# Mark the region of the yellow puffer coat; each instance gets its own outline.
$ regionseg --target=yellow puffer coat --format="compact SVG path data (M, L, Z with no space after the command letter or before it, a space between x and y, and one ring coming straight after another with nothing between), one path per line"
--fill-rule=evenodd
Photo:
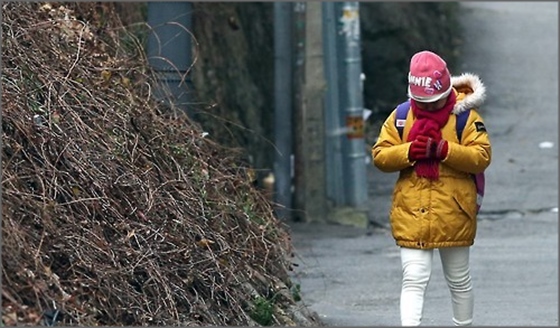
M467 73L452 78L453 89L457 96L457 102L447 123L442 130L442 137L448 141L448 156L439 163L439 180L433 181L417 176L413 168L414 163L409 161L408 152L411 142L402 142L395 125L395 111L392 112L382 126L378 140L372 148L373 164L383 172L393 172L400 171L399 177L395 185L390 215L392 234L399 246L414 248L435 248L473 245L476 232L476 189L470 174L484 171L491 163L491 144L482 119L476 110L485 100L485 87L478 76ZM464 129L461 141L456 138L456 113L472 109ZM414 122L413 111L409 110L404 129L403 140L407 140L408 133Z

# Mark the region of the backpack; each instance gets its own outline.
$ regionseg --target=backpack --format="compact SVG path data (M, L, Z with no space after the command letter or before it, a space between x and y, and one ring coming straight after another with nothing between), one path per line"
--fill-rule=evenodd
M400 138L402 139L407 114L410 108L410 100L407 101L397 106L396 113L395 125L399 133ZM484 171L476 174L471 174L476 187L477 197L477 214L479 211L483 200L485 188L485 178ZM464 130L470 111L469 109L468 111L464 111L457 115L456 122L456 127L457 137L460 142L461 139L463 130Z

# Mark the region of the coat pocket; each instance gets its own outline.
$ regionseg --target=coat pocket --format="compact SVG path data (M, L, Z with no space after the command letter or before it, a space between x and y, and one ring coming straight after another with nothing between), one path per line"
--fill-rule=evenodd
M476 195L472 193L469 193L457 191L453 195L454 200L458 205L461 211L465 213L469 218L475 220L476 218L477 206L476 199Z

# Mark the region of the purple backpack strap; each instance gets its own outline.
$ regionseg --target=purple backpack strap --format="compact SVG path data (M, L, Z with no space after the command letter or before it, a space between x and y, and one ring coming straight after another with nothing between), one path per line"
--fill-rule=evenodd
M398 131L399 135L402 141L404 127L405 125L407 115L410 108L410 100L407 100L397 106L396 110L395 125Z
M459 142L461 142L462 134L463 131L466 125L470 112L470 110L469 110L461 112L457 115L456 120L456 131Z

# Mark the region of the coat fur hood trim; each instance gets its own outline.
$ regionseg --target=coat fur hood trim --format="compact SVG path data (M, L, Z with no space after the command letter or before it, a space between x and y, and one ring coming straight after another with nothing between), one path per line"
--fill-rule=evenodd
M452 85L457 92L458 96L458 100L454 107L453 112L454 114L458 114L464 111L474 108L479 108L484 103L486 96L486 89L480 78L476 75L471 73L464 73L459 76L452 76L451 81Z

